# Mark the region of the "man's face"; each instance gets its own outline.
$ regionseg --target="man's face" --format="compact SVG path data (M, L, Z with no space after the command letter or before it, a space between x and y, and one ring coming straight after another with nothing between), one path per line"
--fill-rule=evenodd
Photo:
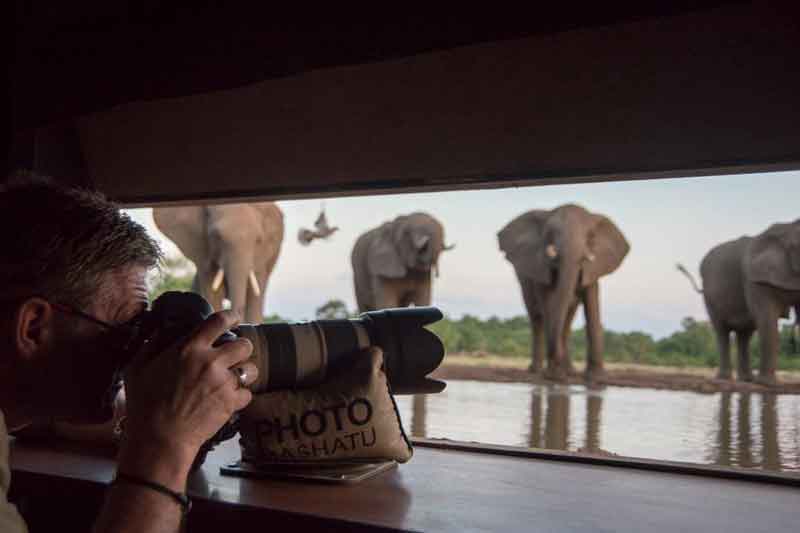
M56 331L47 356L42 359L40 380L31 382L37 384L38 409L57 419L79 422L104 422L111 417L110 406L104 404L111 384L120 347L113 342L114 337L107 328L78 316L56 312L54 323ZM108 273L104 278L90 306L79 310L110 325L120 325L132 319L147 307L148 297L146 278L147 268L134 266Z

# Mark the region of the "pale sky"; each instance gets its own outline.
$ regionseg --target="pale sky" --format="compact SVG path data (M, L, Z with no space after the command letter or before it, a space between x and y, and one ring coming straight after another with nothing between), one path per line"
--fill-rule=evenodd
M324 200L329 223L341 227L329 240L316 240L309 246L301 246L296 239L300 227L313 228L322 200L278 201L284 213L286 230L278 263L267 288L265 312L293 319L313 319L316 308L331 298L342 299L351 309L355 307L349 252L359 234L399 215L417 211L428 211L444 224L447 243L456 243L455 249L443 253L440 259L441 276L434 280L433 303L454 319L467 313L485 318L494 315L505 318L526 313L513 269L498 249L496 234L509 220L530 209L548 209L571 202L610 217L627 237L632 248L619 269L601 280L601 305L604 327L619 331L641 330L660 337L679 329L682 317L707 318L701 296L693 291L685 277L676 270L675 263L680 261L696 276L701 257L716 244L745 235L756 235L775 222L787 222L800 218L800 170L778 173L511 188L506 189L333 198ZM136 209L128 211L160 240L170 255L177 250L154 226L150 209ZM580 311L573 327L580 327L583 322Z

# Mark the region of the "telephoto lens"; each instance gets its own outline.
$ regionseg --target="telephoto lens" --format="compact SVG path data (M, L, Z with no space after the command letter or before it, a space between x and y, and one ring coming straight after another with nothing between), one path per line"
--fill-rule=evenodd
M380 346L384 353L384 369L394 394L415 394L441 392L446 385L442 382L425 377L438 367L444 356L444 349L439 337L423 327L442 318L441 311L432 307L389 309L365 313L356 319L318 320L300 323L283 323L256 325L244 324L233 330L234 334L250 339L254 347L252 359L259 369L259 377L250 387L254 393L285 389L311 387L325 381L327 374L354 365L353 358L361 356L364 349L370 346Z

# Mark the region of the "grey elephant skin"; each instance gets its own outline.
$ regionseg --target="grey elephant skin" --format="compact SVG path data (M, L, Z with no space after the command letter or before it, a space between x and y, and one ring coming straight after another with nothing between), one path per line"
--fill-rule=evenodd
M440 222L427 213L416 212L408 215L404 215L364 233L356 240L351 255L357 305L361 312L385 308L414 305L431 305L432 272L438 273L438 262L441 252L452 247L444 244L444 228Z
M599 280L617 269L630 249L628 242L614 223L605 216L589 212L581 206L567 204L552 210L531 210L514 219L498 232L499 246L514 267L522 292L533 334L532 360L529 370L535 373L541 372L544 353L547 357L546 378L563 381L569 373L573 373L568 342L573 319L579 305L583 304L588 345L586 378L591 381L603 374L603 330L600 317Z
M283 214L274 202L257 203L153 208L153 216L157 227L176 244L183 254L195 264L197 271L193 284L193 290L206 298L216 310L221 309L224 297L230 300L231 308L235 310L249 323L261 323L263 319L263 307L268 281L278 258L284 234Z
M744 381L755 381L768 385L776 384L776 370L779 347L778 318L788 318L790 307L800 312L800 219L790 223L776 223L755 237L745 236L717 245L708 252L701 261L700 270L703 286L698 292L702 292L709 317L716 334L720 356L719 379L730 379L732 375L730 340L732 332L736 334L738 359L737 378ZM749 343L754 331L758 331L761 356L758 376L754 377L750 364Z

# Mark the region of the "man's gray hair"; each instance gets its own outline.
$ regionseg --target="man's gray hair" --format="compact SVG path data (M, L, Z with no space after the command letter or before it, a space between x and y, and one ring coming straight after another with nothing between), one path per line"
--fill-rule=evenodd
M119 206L97 192L58 185L46 178L25 176L14 178L0 187L0 285L6 296L15 295L22 297L38 295L63 303L79 307L87 307L99 290L106 274L125 267L138 266L149 268L157 266L162 256L159 246L147 233L145 228L120 211Z

